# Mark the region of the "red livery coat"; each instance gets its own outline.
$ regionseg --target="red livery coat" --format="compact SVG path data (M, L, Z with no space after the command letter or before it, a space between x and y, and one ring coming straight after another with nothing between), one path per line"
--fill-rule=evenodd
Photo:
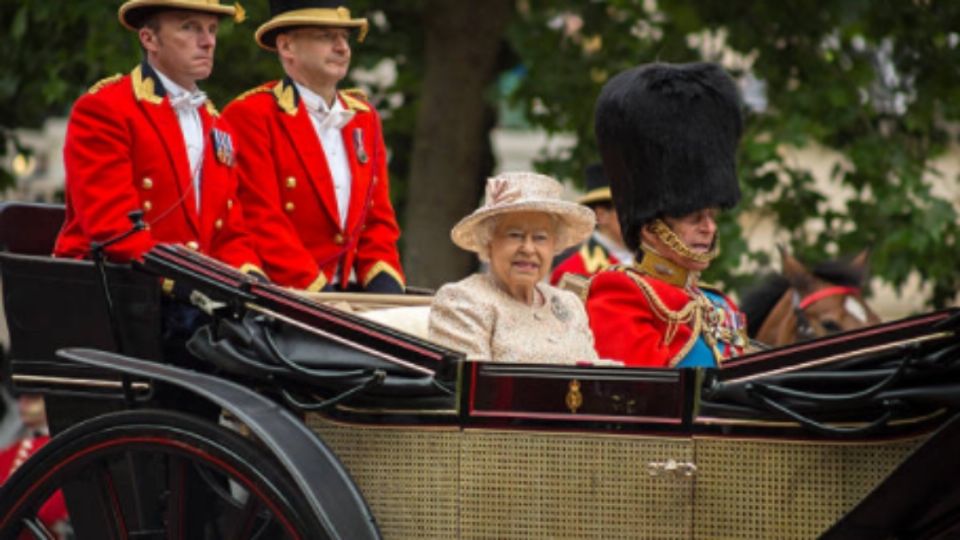
M338 92L341 103L356 114L341 130L352 178L350 201L345 226L341 226L332 178L320 140L291 79L265 84L241 95L225 109L224 115L235 127L242 147L255 150L239 154L239 162L242 173L240 195L267 275L276 283L309 290L320 290L333 280L334 274L340 268L340 287L345 286L353 269L362 287L369 289L374 281L386 290L401 291L405 285L396 244L400 234L390 200L386 158L379 115L373 107L353 93Z
M592 278L586 302L586 307L595 339L595 346L601 358L621 360L628 366L649 367L673 367L687 355L700 335L693 332L692 322L678 324L671 339L667 340L668 326L661 308L653 304L657 302L670 311L679 312L693 300L691 294L685 289L639 272L632 268L618 267L598 273ZM721 343L719 347L725 358L740 353L741 349L733 349L729 344ZM727 304L734 312L738 311L734 303L724 295Z
M581 276L589 277L604 269L621 262L615 257L599 242L591 235L588 240L580 245L578 249L557 263L551 273L550 281L551 285L557 285L564 274L570 273Z
M106 241L131 229L128 213L141 209L148 228L106 248L106 254L111 260L123 262L139 258L156 243L182 243L243 270L259 267L259 262L244 226L242 211L236 199L238 176L233 160L236 152L230 129L210 102L199 109L204 135L200 207L198 212L186 147L176 114L151 68L146 62L125 76L117 76L100 82L75 103L68 124L64 152L66 172L66 218L53 250L58 257L84 258L90 256L90 241Z

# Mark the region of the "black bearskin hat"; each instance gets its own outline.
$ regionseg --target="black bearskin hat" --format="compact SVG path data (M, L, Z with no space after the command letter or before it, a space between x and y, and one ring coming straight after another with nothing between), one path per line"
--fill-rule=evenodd
M610 179L613 198L628 248L639 249L641 227L661 216L679 217L707 207L732 208L740 199L735 155L742 128L741 98L734 82L720 66L708 63L676 64L655 63L640 66L618 74L606 83L598 99L595 112L595 130L606 173Z

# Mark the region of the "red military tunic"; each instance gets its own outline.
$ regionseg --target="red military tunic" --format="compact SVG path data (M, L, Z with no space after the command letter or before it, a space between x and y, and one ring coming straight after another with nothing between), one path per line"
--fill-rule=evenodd
M396 243L400 235L390 200L385 151L379 115L373 107L353 93L339 92L338 97L345 108L356 113L341 131L352 178L350 200L345 225L341 226L332 178L325 154L306 109L292 81L285 79L265 84L241 95L225 109L224 115L235 127L242 147L258 149L238 155L242 173L240 194L248 222L252 224L258 251L268 275L276 283L311 290L320 290L332 281L339 268L339 286L346 286L352 269L363 287L369 289L374 282L381 291L402 291L404 284Z
M586 277L590 277L598 272L621 262L592 235L576 251L560 261L551 272L550 283L557 286L563 275L569 273Z
M616 267L593 276L587 296L586 305L598 355L602 358L620 360L629 366L660 367L674 367L685 359L700 339L704 339L716 362L741 354L746 343L746 327L739 315L737 307L730 299L715 291L710 292L723 300L718 304L708 299L704 293L695 287L682 287L641 271L636 267Z
M244 225L242 211L236 200L238 177L231 131L210 102L199 110L204 132L200 206L198 211L186 147L176 114L163 92L163 85L145 62L126 76L117 76L101 81L75 103L68 125L64 151L66 174L66 218L54 248L55 256L78 258L90 257L90 240L105 241L132 229L127 214L138 209L143 210L148 228L106 248L109 259L122 262L139 258L156 243L179 243L187 245L243 270L259 267L259 262Z

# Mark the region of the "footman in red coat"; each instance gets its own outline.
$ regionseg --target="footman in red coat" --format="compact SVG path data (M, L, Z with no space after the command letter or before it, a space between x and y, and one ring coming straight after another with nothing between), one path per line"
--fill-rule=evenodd
M387 162L380 117L361 92L337 90L338 83L346 76L351 59L351 38L363 39L367 29L367 20L352 18L343 2L324 0L303 1L271 0L272 17L254 34L262 49L276 51L286 76L243 93L225 109L225 116L236 128L240 146L257 150L238 155L242 174L240 194L248 222L254 226L258 253L271 280L284 285L314 291L326 289L356 289L386 293L403 293L405 282L396 245L400 233L389 197Z
M139 258L156 243L180 243L246 271L261 274L258 258L247 233L236 192L238 180L236 160L240 150L230 127L195 84L210 75L220 17L235 14L235 8L204 0L129 0L119 8L120 23L137 32L146 58L128 74L101 80L75 103L69 120L64 151L66 174L66 219L55 245L56 257L89 258L92 242L104 243L131 230L130 212L142 211L146 228L106 247L106 257L119 263Z

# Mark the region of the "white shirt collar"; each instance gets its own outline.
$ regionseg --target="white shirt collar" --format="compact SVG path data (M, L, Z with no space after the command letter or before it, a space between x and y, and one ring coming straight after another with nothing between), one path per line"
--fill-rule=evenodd
M334 112L338 112L345 110L339 99L335 96L333 106L329 106L321 96L308 88L295 81L293 82L299 93L300 97L304 102L306 106L309 110L328 114Z
M184 94L188 94L192 93L179 85L165 75L158 69L150 63L151 67L158 77L166 92L171 97L175 97Z

